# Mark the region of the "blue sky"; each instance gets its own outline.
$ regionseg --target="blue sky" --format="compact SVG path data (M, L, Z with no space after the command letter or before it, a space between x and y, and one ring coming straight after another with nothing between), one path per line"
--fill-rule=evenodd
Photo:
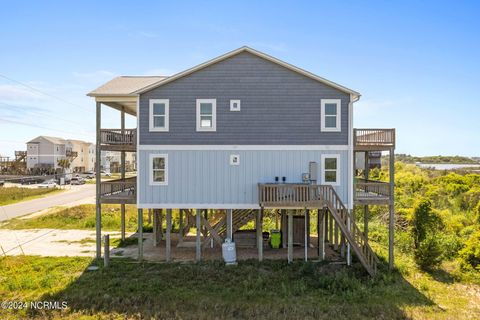
M363 93L362 98L355 106L354 127L396 127L398 141L397 152L418 155L455 155L480 156L480 108L478 94L480 90L480 23L477 15L480 10L480 4L475 2L403 1L394 3L383 1L167 1L10 1L2 4L0 15L0 154L12 155L14 150L25 149L25 142L39 135L50 135L94 141L94 101L85 94L116 75L171 75L241 46L247 45ZM105 111L103 127L118 127L120 115L116 112ZM130 125L135 125L134 119L128 119Z

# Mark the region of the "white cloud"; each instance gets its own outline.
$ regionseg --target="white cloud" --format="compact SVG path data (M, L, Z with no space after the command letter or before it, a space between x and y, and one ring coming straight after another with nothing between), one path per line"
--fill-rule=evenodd
M22 86L18 85L0 85L0 100L13 101L37 100L43 100L44 98L38 93L32 91Z

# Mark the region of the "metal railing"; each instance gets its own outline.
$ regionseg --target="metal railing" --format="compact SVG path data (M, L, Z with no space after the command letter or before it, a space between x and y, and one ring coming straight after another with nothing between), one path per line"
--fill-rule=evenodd
M394 147L395 145L395 129L354 129L354 146L371 146Z
M101 144L110 145L130 145L135 146L137 138L136 137L137 133L136 129L123 129L123 133L121 129L100 129L101 139Z

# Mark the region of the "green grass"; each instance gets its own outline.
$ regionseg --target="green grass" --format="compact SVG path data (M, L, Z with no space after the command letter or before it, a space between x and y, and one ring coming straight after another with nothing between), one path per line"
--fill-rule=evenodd
M1 225L0 228L7 229L32 229L41 228L64 229L84 229L91 230L95 229L95 205L91 204L87 204L66 208L61 207L52 209L52 211L46 214L28 219L12 219ZM120 205L102 205L102 229L108 231L116 231L120 230ZM135 206L131 205L126 205L126 231L135 231L137 224L137 211Z
M296 262L289 266L285 261L267 261L260 263L253 261L242 262L236 267L227 267L221 262L207 262L196 264L137 263L127 259L113 259L110 268L92 272L83 271L92 261L88 258L51 258L24 256L0 258L0 295L4 301L66 301L69 309L62 311L28 310L0 310L0 318L34 318L91 319L106 318L110 319L139 318L226 319L416 319L474 319L479 317L479 285L459 282L448 275L430 275L422 273L413 267L405 271L390 273L382 267L378 276L372 280L358 266L350 268L320 264ZM408 264L407 260L401 260L402 265Z
M48 194L51 194L63 191L62 189L55 188L49 189L51 188L33 188L11 187L0 187L0 206L16 203L22 201L24 201L42 197Z

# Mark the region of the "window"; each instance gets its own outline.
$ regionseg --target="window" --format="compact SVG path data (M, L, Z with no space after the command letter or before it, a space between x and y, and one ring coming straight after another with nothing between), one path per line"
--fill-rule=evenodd
M321 131L333 132L337 132L341 131L341 99L321 99Z
M164 154L150 154L150 185L168 185L168 155Z
M230 111L240 111L241 109L241 104L240 100L230 100Z
M340 185L340 155L322 155L322 183L325 184L335 185L336 186Z
M196 99L196 126L197 131L216 131L216 99Z
M169 131L169 99L150 99L149 104L149 125L150 131Z

